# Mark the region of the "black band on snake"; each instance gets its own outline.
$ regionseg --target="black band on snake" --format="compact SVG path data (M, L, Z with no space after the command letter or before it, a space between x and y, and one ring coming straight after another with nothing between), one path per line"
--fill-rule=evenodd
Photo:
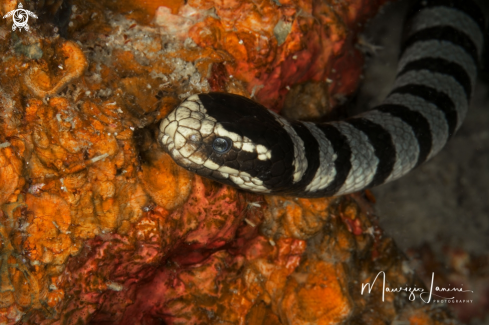
M475 4L466 0L423 0L413 7L408 16L398 69L398 74L391 92L381 105L365 113L342 121L319 124L296 121L289 121L247 98L233 94L213 93L192 95L162 120L158 139L177 164L202 176L245 190L268 194L280 194L301 197L318 197L346 194L395 180L435 155L462 124L476 80L478 62L483 46L484 17Z

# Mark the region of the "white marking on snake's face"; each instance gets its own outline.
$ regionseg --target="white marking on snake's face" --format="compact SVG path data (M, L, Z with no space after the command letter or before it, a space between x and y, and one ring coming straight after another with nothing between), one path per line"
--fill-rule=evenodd
M219 165L213 162L212 160L208 159L203 163L203 166L212 170L217 170L219 169Z
M257 145L256 148L256 150L258 154L258 159L263 161L266 160L271 159L271 150L262 145Z
M260 179L252 176L248 173L228 166L221 166L210 158L213 153L212 141L217 137L232 139L232 150L237 151L256 152L258 160L271 160L271 150L262 145L257 145L248 138L227 130L214 118L210 116L197 95L192 95L163 119L159 128L160 132L158 139L175 161L180 165L202 175L212 172L219 172L221 176L231 181L237 186L243 189L266 193L270 192Z
M245 151L249 152L253 152L255 148L254 144L250 143L243 143L242 146L242 150Z

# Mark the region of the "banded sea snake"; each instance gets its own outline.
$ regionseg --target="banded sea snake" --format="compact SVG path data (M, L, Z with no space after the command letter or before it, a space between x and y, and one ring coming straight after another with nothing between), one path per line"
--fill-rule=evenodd
M278 194L302 197L319 197L345 194L376 186L397 179L437 154L463 122L476 81L477 68L483 47L484 18L478 7L469 0L422 0L413 6L407 17L397 76L392 90L382 104L365 113L340 121L321 124L287 120L246 97L222 93L195 94L189 97L161 121L158 140L178 165L202 176L245 190L267 194Z

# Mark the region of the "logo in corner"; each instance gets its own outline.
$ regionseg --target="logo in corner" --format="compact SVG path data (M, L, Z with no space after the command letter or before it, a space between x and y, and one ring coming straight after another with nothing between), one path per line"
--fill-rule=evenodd
M26 31L29 31L29 27L27 23L28 21L28 17L30 16L37 19L37 15L32 12L28 10L23 9L23 5L19 1L18 8L9 12L5 15L3 17L4 19L11 16L13 17L13 21L12 30L15 31L18 27L21 31L23 27Z

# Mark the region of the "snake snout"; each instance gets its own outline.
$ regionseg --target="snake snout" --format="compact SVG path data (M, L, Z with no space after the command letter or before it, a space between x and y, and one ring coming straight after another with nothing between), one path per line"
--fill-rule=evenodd
M205 96L201 94L189 97L163 119L160 125L159 141L164 148L171 156L177 164L202 176L209 177L224 183L261 192L268 192L262 181L256 174L261 173L264 178L269 178L265 171L272 165L272 147L253 140L253 136L249 137L248 133L254 134L257 128L262 131L268 127L259 127L263 124L257 111L252 119L246 114L236 114L235 109L240 109L231 102L226 105L206 105L202 100ZM235 99L236 95L220 94L227 99ZM227 119L221 120L219 119L230 114ZM209 95L214 97L219 95L214 93Z

